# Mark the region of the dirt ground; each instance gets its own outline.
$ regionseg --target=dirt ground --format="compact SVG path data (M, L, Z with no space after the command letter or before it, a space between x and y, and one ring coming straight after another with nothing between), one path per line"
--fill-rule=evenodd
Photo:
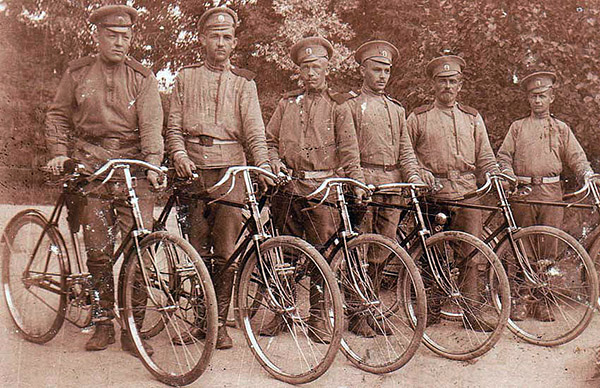
M599 344L600 321L596 315L590 326L580 337L568 344L554 348L543 348L521 342L507 331L495 348L477 360L469 362L458 362L440 358L422 346L412 360L400 370L387 375L373 375L356 369L339 353L330 370L319 379L305 387L495 387L600 387L600 377L595 376L593 347ZM23 340L15 331L2 297L0 304L0 386L12 387L158 387L163 385L153 379L138 360L121 350L118 342L102 352L85 352L84 345L91 334L66 323L55 339L44 345L36 345ZM234 349L216 351L208 369L192 386L201 387L283 387L287 385L270 377L253 358L239 329L229 329L234 341ZM14 206L0 206L0 227L21 208Z

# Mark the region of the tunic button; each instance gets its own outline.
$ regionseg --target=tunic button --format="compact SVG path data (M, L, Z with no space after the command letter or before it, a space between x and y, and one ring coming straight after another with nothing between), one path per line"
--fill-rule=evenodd
M204 155L204 158L207 159L209 157L206 155Z

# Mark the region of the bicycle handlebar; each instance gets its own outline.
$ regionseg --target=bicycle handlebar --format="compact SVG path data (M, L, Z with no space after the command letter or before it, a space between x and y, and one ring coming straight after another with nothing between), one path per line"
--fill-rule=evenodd
M337 177L332 178L328 178L323 181L320 186L311 193L306 196L307 199L312 199L316 197L320 192L326 191L325 197L327 197L331 186L335 184L347 184L351 186L359 187L367 192L368 196L371 196L376 186L365 184L357 180L351 178Z
M235 184L235 178L237 174L244 171L255 172L259 174L267 177L271 179L279 185L289 182L290 178L288 175L282 174L276 175L269 171L259 167L253 166L233 166L228 168L226 172L220 180L215 184L211 187L206 190L209 194L213 193L221 187L230 180L232 180L232 184L229 191L225 195L229 193L233 188Z
M588 194L591 188L591 183L596 180L600 178L600 174L596 173L588 177L587 179L586 179L584 184L581 188L574 192L563 195L563 200L578 196L584 193Z
M492 185L494 180L506 180L515 185L518 183L518 180L506 174L502 173L486 173L486 182L479 188L473 191L466 193L460 197L456 198L456 200L461 200L473 198L482 196L488 193L492 189Z
M376 185L374 189L374 193L386 193L384 192L400 189L404 189L408 188L415 189L429 189L429 185L422 183L418 184L412 183L403 183L399 182L397 183L391 183Z

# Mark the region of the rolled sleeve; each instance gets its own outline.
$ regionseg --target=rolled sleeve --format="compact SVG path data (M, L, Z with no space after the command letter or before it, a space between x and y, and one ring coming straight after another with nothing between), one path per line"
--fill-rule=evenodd
M346 176L360 181L364 181L364 177L360 165L360 156L357 138L350 108L347 102L336 106L334 113L335 119L336 142L338 151L339 165L344 171Z
M265 128L259 103L258 98L256 85L254 81L247 81L241 95L240 110L241 108L242 129L244 133L245 142L254 163L259 166L269 161L268 153L265 135Z
M284 111L284 101L282 98L279 102L272 116L267 125L266 130L266 142L268 147L269 157L272 163L281 163L281 157L279 151L279 138L281 127L282 119Z
M180 72L176 77L174 87L170 99L170 105L167 123L167 128L165 136L165 142L167 151L170 156L179 151L186 152L185 141L183 133L183 94L184 88L183 73Z
M516 176L513 165L516 141L515 140L515 124L513 123L510 127L506 136L503 141L502 145L498 151L498 163L502 172L512 176Z
M45 131L46 144L51 157L62 156L67 156L69 147L68 143L69 135L73 127L72 117L73 113L73 109L76 104L75 93L75 83L69 71L67 71L63 76L58 87L57 93L46 114Z
M478 114L475 118L475 132L476 154L476 165L477 171L484 174L487 173L499 173L498 165L489 141L487 130L481 115Z
M161 165L164 153L164 146L162 134L163 114L157 79L152 74L145 78L142 88L136 102L136 106L138 114L138 124L140 132L140 136L142 155L146 162L156 165Z
M399 157L398 162L401 167L401 171L404 179L406 181L413 176L420 176L419 166L408 131L406 118L404 109L400 109L398 113L398 118L400 127Z

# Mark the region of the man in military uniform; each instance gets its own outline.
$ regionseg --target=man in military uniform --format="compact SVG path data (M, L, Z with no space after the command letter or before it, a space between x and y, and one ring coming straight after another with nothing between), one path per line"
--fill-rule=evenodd
M207 10L199 20L200 40L205 56L205 63L184 67L177 76L171 98L166 139L167 149L179 176L191 177L194 171L198 171L199 178L195 181L192 191L203 192L221 179L228 167L246 164L245 145L254 164L270 170L264 127L253 72L232 66L229 59L238 42L234 32L239 18L234 11L224 6ZM241 209L217 203L209 205L202 201L192 201L190 208L190 241L202 256L215 256L215 272L219 275L213 279L217 298L219 322L217 349L232 348L232 341L226 330L227 315L231 298L234 273L234 267L224 268L226 262L232 254L243 223ZM240 183L228 197L228 201L243 202L245 198L243 187ZM184 335L183 341L189 343L203 337L204 333L199 327Z
M346 102L348 97L333 92L328 88L326 77L333 48L330 42L321 37L307 37L292 46L290 54L293 61L299 68L300 76L305 88L286 93L280 101L267 126L267 141L275 174L281 171L291 174L295 179L284 187L281 192L272 202L272 212L275 222L281 234L289 234L305 238L310 243L318 247L323 245L337 229L338 221L336 210L324 205L308 211L301 211L311 205L304 197L318 187L323 180L338 174L363 181L356 135L349 106ZM310 322L309 336L317 342L329 342L317 304L313 304ZM276 335L281 327L277 318L261 331L261 335ZM364 194L363 189L357 189L354 194L360 199Z
M521 81L521 86L526 92L531 111L530 115L512 123L501 147L498 152L498 161L503 172L516 177L520 183L531 185L532 190L526 199L552 201L561 201L563 194L560 177L564 165L568 166L582 183L593 174L585 153L567 124L550 115L550 106L554 99L554 85L556 81L556 73L543 71L530 74ZM514 204L512 207L515 220L519 226L524 227L532 225L548 225L561 229L564 208L556 206ZM529 313L517 294L513 294L513 308L511 314L512 320L523 320ZM532 314L541 321L554 321L553 313L545 303L538 303L533 309Z
M47 113L46 134L48 148L52 157L47 166L57 174L62 171L64 162L70 157L82 162L93 171L111 158L124 158L141 159L158 166L163 156L162 122L163 116L157 81L151 71L127 55L133 35L132 26L137 17L137 11L131 7L119 5L102 6L91 14L90 21L98 27L93 36L98 46L98 55L86 57L71 62L59 85L56 96ZM126 202L126 191L123 184L119 182L106 186L110 199L88 198L81 217L86 248L88 269L92 277L93 286L99 292L101 312L95 322L96 330L86 345L86 350L102 350L115 341L115 333L113 324L114 288L113 272L110 260L114 246L114 220L116 216L122 235L129 232L133 224L133 218ZM151 185L158 188L161 184L156 173L149 170L145 175L146 179L138 179L137 192L145 228L151 228L154 197L149 190ZM123 349L136 354L131 339L122 330L121 341ZM144 171L137 171L137 177L143 178ZM70 142L70 135L76 138L73 146ZM152 350L146 345L150 355Z
M442 187L433 197L444 199L452 199L476 189L476 174L494 173L498 171L495 158L489 142L487 131L481 115L474 109L457 102L457 97L462 87L463 77L462 70L466 64L462 58L452 55L436 57L427 64L426 73L432 81L435 98L433 103L415 109L407 119L407 127L418 160L422 168L421 177L432 187L439 183ZM481 212L477 209L461 208L457 207L450 209L452 214L449 228L467 232L480 238L482 230ZM462 264L462 290L466 297L478 300L477 283L479 279L475 260ZM428 320L430 324L439 320L439 306L431 305ZM492 328L476 326L487 331ZM465 326L472 326L465 321Z
M354 56L360 67L363 83L361 90L357 93L351 92L353 97L349 101L357 134L362 168L366 183L375 185L407 181L413 183L423 183L419 175L420 171L406 126L405 110L398 101L385 94L385 88L389 80L393 61L398 58L399 52L395 46L385 41L376 40L365 43L358 48ZM377 207L369 207L361 225L362 231L380 234L395 240L401 210L391 208ZM372 337L376 334L391 334L389 328L380 325L367 318L356 316L350 318L349 329L360 336ZM371 256L368 271L377 289L380 284L380 275L383 268L379 257L376 253ZM377 195L372 198L376 203L391 204L398 204L398 197L389 195Z

